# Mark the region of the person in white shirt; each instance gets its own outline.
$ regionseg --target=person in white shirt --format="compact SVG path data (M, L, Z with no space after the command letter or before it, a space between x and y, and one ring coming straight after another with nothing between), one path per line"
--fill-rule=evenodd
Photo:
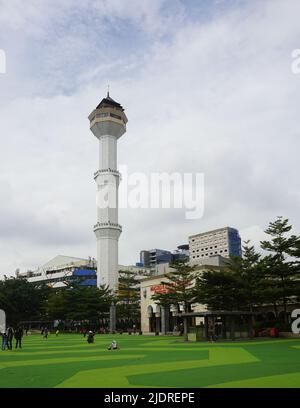
M108 350L114 350L118 349L118 346L116 340L113 340L111 344L108 348Z

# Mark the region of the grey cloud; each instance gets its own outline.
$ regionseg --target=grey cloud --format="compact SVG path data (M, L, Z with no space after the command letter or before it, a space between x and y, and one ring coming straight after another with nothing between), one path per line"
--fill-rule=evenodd
M96 248L92 227L96 219L95 186L92 173L97 169L98 153L97 142L88 129L87 116L103 96L109 78L113 96L123 104L129 119L128 130L119 142L119 164L128 164L130 172L141 171L147 174L154 171L204 172L206 181L205 212L203 218L193 222L186 220L182 210L122 210L119 217L124 229L120 242L120 262L124 264L137 261L139 249L153 247L172 248L187 241L188 235L219 226L230 225L240 228L247 238L259 240L268 221L281 214L289 217L299 233L299 131L300 77L290 72L290 50L299 47L299 5L293 1L276 1L255 2L247 12L240 8L208 20L195 18L184 26L174 26L166 42L160 33L155 37L155 16L161 13L158 3L154 7L149 3L148 31L152 27L152 40L135 54L115 60L110 57L86 60L81 68L77 88L67 95L58 94L49 77L40 76L33 70L28 79L33 93L36 86L50 91L37 98L17 86L25 77L19 72L8 79L10 85L0 98L0 130L1 134L0 165L1 172L0 233L1 258L0 274L19 266L25 268L48 259L57 252L78 256L95 255ZM64 38L62 34L60 51L56 54L54 40L48 63L64 52ZM141 11L129 8L127 16L141 25ZM61 72L52 71L54 84L70 72L62 67ZM8 95L7 89L15 86L20 94ZM71 47L76 62L76 48ZM122 64L133 68L122 70ZM115 34L107 31L108 39ZM109 8L117 8L115 1Z

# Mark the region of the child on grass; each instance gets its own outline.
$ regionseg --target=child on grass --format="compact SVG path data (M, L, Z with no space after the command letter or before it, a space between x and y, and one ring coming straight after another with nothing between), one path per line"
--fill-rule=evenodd
M116 340L113 340L111 344L108 348L108 350L114 350L119 349L117 344Z

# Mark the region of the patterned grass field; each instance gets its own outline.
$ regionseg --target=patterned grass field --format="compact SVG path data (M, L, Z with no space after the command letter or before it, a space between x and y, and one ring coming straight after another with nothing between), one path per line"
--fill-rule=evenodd
M170 337L154 337L121 335L115 336L120 346L120 350L108 352L107 347L113 338L109 335L96 335L94 344L88 344L82 335L65 334L58 337L51 334L47 340L38 335L24 337L22 350L17 350L0 352L0 387L130 387L282 387L300 387L300 340L275 340L228 343L195 343L183 344L182 338Z

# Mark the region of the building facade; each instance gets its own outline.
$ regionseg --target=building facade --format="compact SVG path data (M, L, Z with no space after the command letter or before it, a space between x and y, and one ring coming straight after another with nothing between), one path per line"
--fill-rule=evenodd
M24 279L31 283L42 284L46 284L50 287L55 288L69 287L76 283L80 286L97 286L97 261L93 258L80 258L61 255L58 255L46 263L35 270L17 274L17 278ZM137 280L146 276L149 276L150 272L149 268L140 267L129 265L118 265L118 271L129 271L135 274Z
M172 261L172 254L171 252L167 250L157 249L152 249L150 250L142 250L140 253L140 265L141 263L144 267L148 267L151 269L155 269L155 266L159 264L170 262Z
M58 255L35 270L17 274L18 278L26 279L29 283L46 284L50 287L57 288L68 287L76 282L79 286L95 286L97 283L97 276L96 272L97 268L97 261L93 258L86 259L61 255Z
M137 263L137 265L142 266L149 268L155 275L159 265L164 264L170 263L178 261L189 261L189 247L188 243L183 245L179 245L176 250L172 251L173 252L166 250L158 249L144 250L140 251L140 262Z
M183 317L182 319L183 307L173 305L169 308L163 307L153 300L152 296L159 293L165 293L166 289L163 283L168 281L168 274L173 272L169 269L167 273L155 276L146 277L142 279L140 284L141 298L141 331L145 334L153 335L157 333L162 334L167 334L178 333L183 324ZM278 320L284 321L285 312L283 304L277 305L277 312L278 316L276 317L273 304L258 305L255 308L256 315L255 320L258 322L274 322ZM201 265L197 265L195 272L200 275L205 271L227 271L229 266ZM291 323L291 315L292 311L300 307L299 302L291 299L287 305L287 321ZM196 303L191 306L192 312L196 313L207 312L207 305ZM196 317L192 325L197 326L204 323L204 317ZM284 336L288 337L292 334L288 333L283 333Z
M189 260L189 246L188 244L178 245L177 249L172 252L172 262L181 261L188 262Z
M190 236L189 239L190 261L193 264L201 264L207 258L214 256L219 255L225 258L229 258L231 256L242 256L241 239L238 230L234 228L229 227L225 227L210 231Z
M177 307L173 306L169 308L164 308L157 304L152 298L153 294L162 293L166 290L162 282L168 281L168 274L173 271L169 268L166 273L154 276L146 277L141 280L140 288L141 292L141 329L144 334L151 334L160 333L164 334L179 331L180 325L182 324L182 320L180 316L183 310L180 306ZM203 271L212 270L216 270L227 269L224 267L209 265L199 265L195 272L200 275ZM192 310L195 312L205 311L207 306L199 304L192 305Z

